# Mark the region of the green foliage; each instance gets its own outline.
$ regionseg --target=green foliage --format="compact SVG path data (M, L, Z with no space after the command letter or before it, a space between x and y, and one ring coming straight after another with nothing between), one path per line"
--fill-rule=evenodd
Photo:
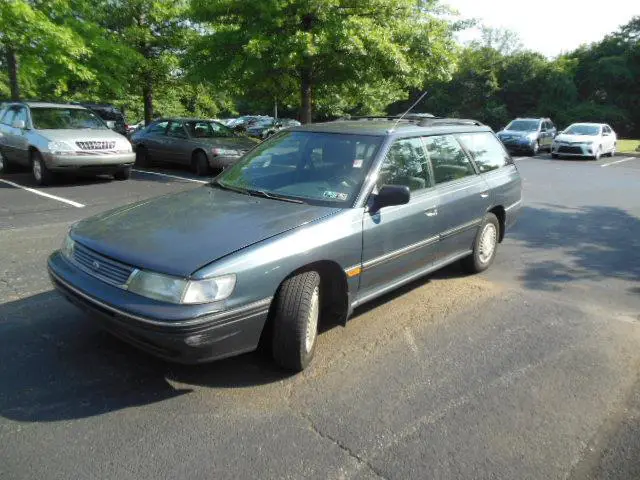
M406 96L408 89L422 85L427 80L448 78L455 51L451 25L432 13L437 4L435 0L358 0L263 0L259 2L248 2L244 0L192 0L193 17L207 27L207 33L197 45L193 57L200 74L213 79L237 95L245 94L252 98L277 99L286 105L295 105L297 95L301 105L305 100L305 85L312 92L314 105L321 116L342 114L347 111L370 112L383 110L389 102Z

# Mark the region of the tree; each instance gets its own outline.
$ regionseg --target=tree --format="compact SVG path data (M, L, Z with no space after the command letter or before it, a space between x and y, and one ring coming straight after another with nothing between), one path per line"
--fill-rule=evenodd
M189 37L194 31L186 22L185 15L188 6L185 0L166 1L158 0L99 0L94 2L85 3L87 9L86 15L102 27L121 45L129 50L130 65L134 88L139 89L144 109L144 120L147 124L154 118L154 95L156 88L164 83L171 83L182 76L181 60Z
M233 88L257 92L267 98L291 103L297 95L302 122L312 121L312 107L333 115L346 110L380 110L392 101L405 97L411 87L418 88L428 79L447 78L454 62L455 45L453 40L451 24L435 15L437 0L263 0L256 2L241 0L192 0L193 19L207 27L200 43L195 61L205 75Z
M6 69L12 99L19 99L21 95L21 87L40 78L48 76L52 82L52 90L58 93L64 91L67 81L72 77L87 80L94 79L91 71L83 65L89 51L82 38L59 20L70 9L66 0L2 0L0 4L0 43L3 49L4 65ZM32 67L36 58L39 64L33 68L27 68L28 75L20 76L21 67ZM53 75L43 75L44 71L55 73ZM33 89L27 88L27 92L31 93Z
M480 27L480 39L471 43L472 46L478 48L485 48L494 50L505 56L511 55L523 51L523 46L519 36L516 32L508 29L495 28L484 25Z

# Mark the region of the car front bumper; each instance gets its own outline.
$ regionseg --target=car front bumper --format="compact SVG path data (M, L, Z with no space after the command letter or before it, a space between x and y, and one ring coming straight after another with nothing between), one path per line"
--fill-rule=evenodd
M85 312L105 329L121 339L147 352L170 361L188 364L196 364L236 355L256 349L267 319L271 297L237 308L202 314L204 305L174 305L154 301L105 283L77 268L57 251L48 258L48 271L53 285L65 298Z
M135 161L135 152L129 152L127 153L102 153L75 155L54 154L48 153L44 155L44 159L47 166L50 170L63 171L111 171L116 171L124 167L133 165Z
M515 141L503 141L502 143L509 152L529 152L533 151L535 142L525 141L527 142Z
M552 145L551 152L552 154L556 154L560 156L575 157L590 157L594 156L594 151L592 146L582 145L564 145L555 143Z

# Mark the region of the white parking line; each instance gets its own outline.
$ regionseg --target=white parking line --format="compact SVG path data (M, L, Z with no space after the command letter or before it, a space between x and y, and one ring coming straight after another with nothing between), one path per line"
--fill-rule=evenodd
M601 165L601 167L605 167L616 164L632 160L636 158L637 157L625 157L625 158L615 161L606 163Z
M175 175L167 174L158 172L154 172L143 170L133 169L133 171L140 173L154 175L162 176L177 179L187 181L204 184L209 183L209 181L200 180L183 177L182 177Z
M39 190L28 187L23 186L7 180L1 179L0 178L0 182L7 184L16 188L20 189L48 198L64 203L71 205L78 208L82 208L86 206L85 205L74 201L53 195L43 192Z

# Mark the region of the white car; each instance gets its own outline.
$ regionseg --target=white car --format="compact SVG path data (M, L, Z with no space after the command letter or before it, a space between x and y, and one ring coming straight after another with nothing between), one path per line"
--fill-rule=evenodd
M615 156L616 149L617 135L608 124L592 123L574 123L565 130L561 132L554 138L551 150L552 158L557 158L561 156L587 157L597 160L603 155Z

